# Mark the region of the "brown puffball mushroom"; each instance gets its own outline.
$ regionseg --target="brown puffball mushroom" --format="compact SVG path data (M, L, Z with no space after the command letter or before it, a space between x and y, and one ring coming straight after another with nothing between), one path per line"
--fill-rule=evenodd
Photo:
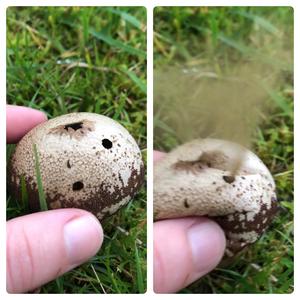
M126 129L115 121L102 115L91 113L72 113L54 118L37 126L24 136L17 146L11 160L9 180L12 192L19 199L21 195L21 179L23 175L29 199L29 204L32 210L36 211L40 209L39 204L35 164L34 145L36 145L43 187L49 209L73 207L88 210L101 219L105 216L110 215L126 204L136 193L142 185L144 178L144 167L140 150L136 142Z
M256 155L242 146L228 141L213 139L198 139L182 145L169 153L154 166L154 212L155 220L191 216L208 216L215 220L224 230L227 241L225 256L232 257L248 245L254 243L262 234L273 218L277 209L277 205L274 181L268 169ZM236 167L237 154L241 160L237 169Z

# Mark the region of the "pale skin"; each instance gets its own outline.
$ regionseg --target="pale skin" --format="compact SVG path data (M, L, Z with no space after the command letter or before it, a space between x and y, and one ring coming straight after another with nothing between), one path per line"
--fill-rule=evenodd
M7 222L6 263L6 285L8 293L19 293L31 291L56 278L66 272L81 264L97 253L101 246L103 239L103 233L102 228L99 222L93 215L86 211L79 209L60 209L37 213L15 218ZM7 105L6 111L7 143L16 143L32 128L48 119L42 112L29 108Z
M157 293L173 293L187 286L211 271L218 265L223 256L225 248L225 238L224 233L217 223L204 217L189 217L185 218L158 221L154 223L154 291ZM154 163L163 158L165 153L154 151Z

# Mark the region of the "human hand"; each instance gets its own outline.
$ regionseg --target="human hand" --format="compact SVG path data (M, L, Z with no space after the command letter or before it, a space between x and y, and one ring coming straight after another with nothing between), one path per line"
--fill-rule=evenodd
M6 284L8 293L19 293L32 290L56 278L66 272L79 265L97 253L103 241L103 233L102 228L98 220L89 212L79 209L59 209L36 213L16 218L7 222L6 261ZM15 143L28 131L39 123L46 121L46 116L41 112L28 108L8 105L6 111L7 143Z
M214 269L218 264L222 258L225 248L225 237L223 231L218 224L207 218L203 217L188 217L176 219L162 220L154 223L154 291L157 293L173 293L185 287ZM154 163L163 158L165 154L154 150Z

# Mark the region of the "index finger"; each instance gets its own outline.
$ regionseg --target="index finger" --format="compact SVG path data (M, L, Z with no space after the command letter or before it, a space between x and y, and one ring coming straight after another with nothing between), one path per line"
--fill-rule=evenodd
M19 141L25 134L38 124L43 122L47 120L46 116L43 112L30 108L20 106L10 105L6 105L6 131L7 143L15 143Z

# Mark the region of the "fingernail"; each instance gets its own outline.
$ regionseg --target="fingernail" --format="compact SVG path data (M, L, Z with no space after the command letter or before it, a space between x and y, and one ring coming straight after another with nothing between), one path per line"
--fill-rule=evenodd
M35 109L33 109L35 112L36 116L40 117L42 119L47 120L48 119L47 115L43 112Z
M102 229L100 224L95 217L89 215L85 215L72 220L67 223L64 227L64 237L66 250L70 265L78 264L88 259L97 253L102 243L103 238L103 234Z
M212 221L208 220L207 221L203 221L193 224L188 230L187 236L189 241L192 253L195 271L201 274L205 274L215 268L222 258L225 246L225 239L224 234L218 225Z

